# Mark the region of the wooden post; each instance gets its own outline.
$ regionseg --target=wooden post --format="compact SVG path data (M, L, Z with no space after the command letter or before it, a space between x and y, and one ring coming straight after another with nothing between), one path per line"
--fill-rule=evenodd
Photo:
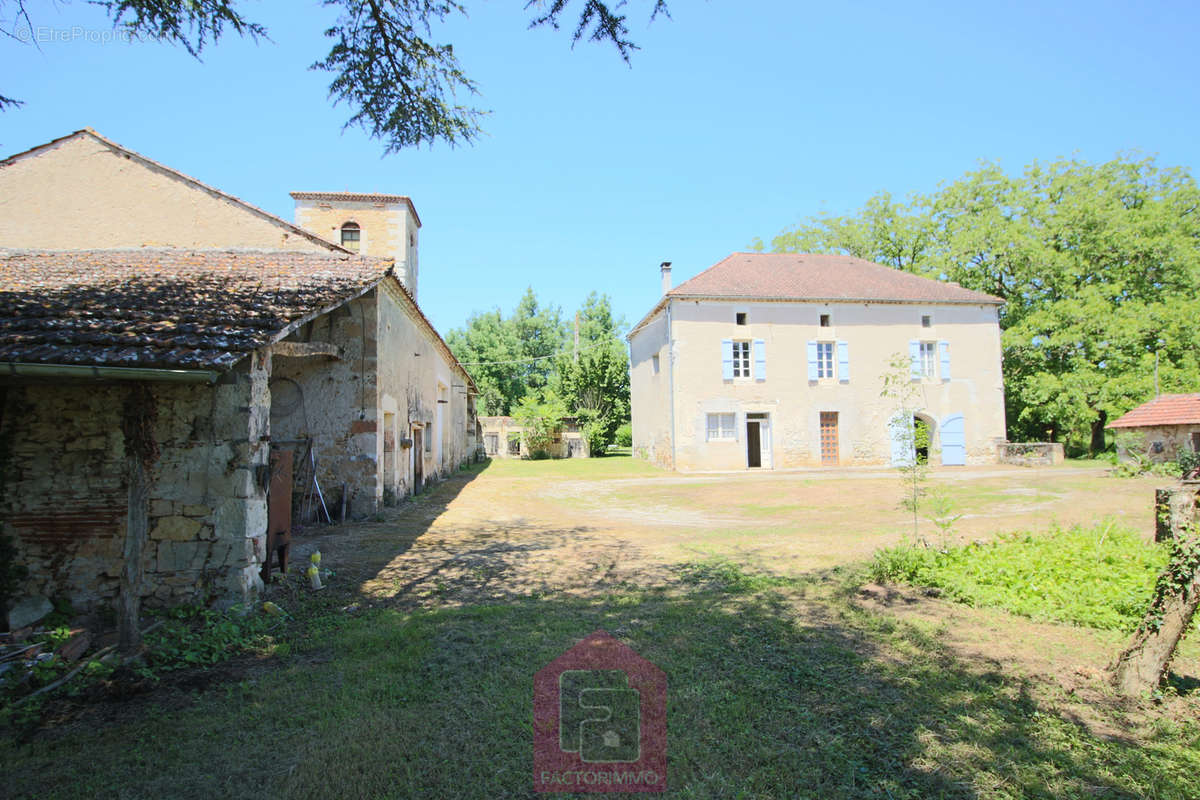
M134 656L141 650L140 603L143 579L143 554L148 537L149 517L149 469L157 459L158 450L154 435L156 408L153 396L148 385L142 381L131 386L124 406L122 424L124 438L127 479L127 521L117 614L118 620L118 650L124 656Z

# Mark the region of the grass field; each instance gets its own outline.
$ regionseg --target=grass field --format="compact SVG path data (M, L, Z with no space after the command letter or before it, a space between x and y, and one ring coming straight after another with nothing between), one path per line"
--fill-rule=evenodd
M262 650L207 669L164 673L159 684L125 686L127 696L47 704L42 724L13 730L0 745L6 795L17 797L527 797L532 795L531 706L533 674L584 635L605 628L663 669L668 677L669 796L685 798L1016 798L1021 797L1200 798L1200 703L1186 679L1158 703L1120 701L1108 691L1102 668L1122 641L1119 632L1064 626L908 594L871 599L857 589L868 577L861 553L900 540L905 528L890 475L681 478L620 457L574 462L495 462L445 483L379 521L333 529L312 540L337 572L328 591L315 595L278 587L273 597L295 615ZM1045 517L1071 520L1075 498L1091 492L1089 509L1139 521L1150 483L1113 482L1096 471L996 472L972 478L937 476L962 488L963 510L985 529ZM1200 654L1191 642L1176 667L1184 678L1200 675ZM837 525L821 521L823 495Z

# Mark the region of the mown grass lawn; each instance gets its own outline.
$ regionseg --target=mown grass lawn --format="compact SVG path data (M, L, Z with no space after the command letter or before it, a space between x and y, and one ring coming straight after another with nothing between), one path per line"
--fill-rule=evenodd
M631 530L622 517L608 527L581 513L569 529L527 490L564 478L594 491L669 494L678 482L677 508L726 508L709 495L727 481L684 482L638 462L619 457L573 462L496 461L454 485L439 485L399 516L328 534L328 561L340 571L326 592L275 595L296 617L274 630L257 655L244 655L210 669L164 673L157 687L115 684L116 696L47 704L42 723L8 729L0 743L6 797L363 797L496 798L533 796L532 687L534 673L593 630L607 629L668 674L669 796L684 798L1200 798L1200 725L1189 698L1161 707L1118 702L1096 679L1081 697L1048 677L1010 668L1003 638L981 659L953 647L939 625L911 622L861 603L854 590L869 577L860 565L805 572L740 556L740 541L763 539L767 529L708 524L681 532L707 543L711 554L664 559L618 549L627 569L613 573L599 551L610 536L651 537L651 523ZM787 480L737 481L735 488L764 499L763 526L811 512L806 494L819 489L850 509L872 486L867 479L811 483L802 476ZM567 584L527 580L520 567L545 552L547 565L575 557L558 540L587 542L583 556L596 570ZM841 530L806 532L820 526L794 521L775 536L802 538L849 563ZM377 587L387 569L409 590L393 595ZM1011 499L1008 479L972 489ZM494 516L503 520L471 540L471 527ZM354 532L358 549L337 550L336 541Z
M690 565L673 586L644 591L630 587L593 599L514 597L502 604L404 613L380 608L354 614L333 611L313 618L289 654L240 679L189 692L178 689L100 724L86 712L73 724L0 745L10 797L522 797L532 795L531 709L532 675L567 647L596 628L611 631L666 671L669 683L669 772L670 796L686 798L931 798L1089 797L1190 798L1200 797L1200 730L1195 721L1164 730L1138 745L1097 735L1034 695L1025 683L956 660L925 632L858 609L836 591L836 582L757 578L725 562Z

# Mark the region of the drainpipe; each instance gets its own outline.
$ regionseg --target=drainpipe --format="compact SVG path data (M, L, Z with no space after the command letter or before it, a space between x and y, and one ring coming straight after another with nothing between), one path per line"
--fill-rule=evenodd
M668 299L665 311L667 332L668 358L668 377L670 412L671 445L672 455L672 470L677 470L676 454L677 448L675 397L674 374L674 358L672 328L672 301Z

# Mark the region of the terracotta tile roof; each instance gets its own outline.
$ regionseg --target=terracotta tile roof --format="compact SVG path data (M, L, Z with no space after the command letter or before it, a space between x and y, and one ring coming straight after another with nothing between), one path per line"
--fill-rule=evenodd
M1200 394L1171 394L1158 397L1133 409L1105 427L1109 428L1127 428L1185 424L1200 424Z
M362 294L392 272L391 259L291 252L141 249L123 250L55 251L0 250L0 362L14 362L183 369L228 368L252 351L285 336L290 325Z
M957 284L926 278L849 256L816 254L739 253L729 256L703 272L668 292L668 297L747 298L819 301L855 301L970 304L1004 304L1001 298L963 288Z
M332 203L341 202L397 203L403 203L407 205L418 226L421 227L421 222L414 205L410 197L402 195L379 193L331 192L307 191L294 191L289 193L292 198L298 200L304 200L323 201Z
M87 136L116 151L152 169L160 171L195 188L240 207L263 219L334 253L351 253L347 249L241 199L206 184L190 176L110 140L91 128L84 128L0 160L0 167L37 153L71 139Z

